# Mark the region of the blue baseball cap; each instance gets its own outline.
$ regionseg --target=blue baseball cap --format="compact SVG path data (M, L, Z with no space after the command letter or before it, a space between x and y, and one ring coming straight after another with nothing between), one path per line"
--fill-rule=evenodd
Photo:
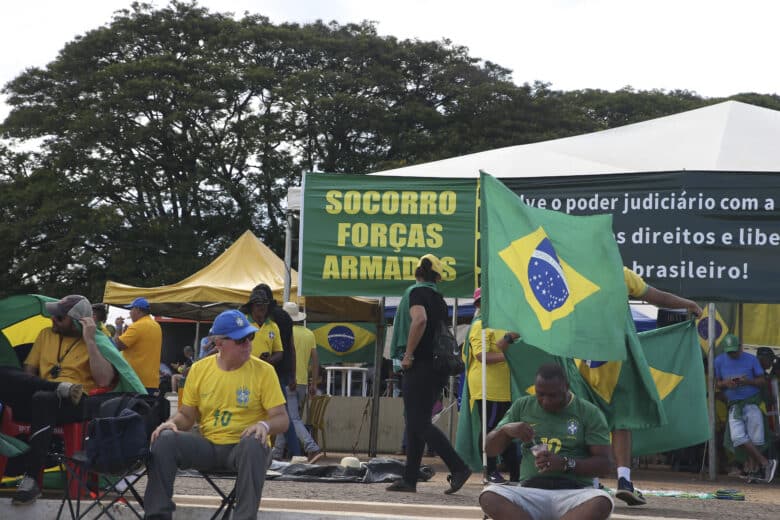
M150 309L150 305L147 299L143 297L139 297L135 299L130 305L125 307L126 309L138 308L148 312Z
M226 336L235 340L240 339L259 330L259 329L251 325L244 314L237 310L227 310L218 315L214 321L209 333L211 336Z

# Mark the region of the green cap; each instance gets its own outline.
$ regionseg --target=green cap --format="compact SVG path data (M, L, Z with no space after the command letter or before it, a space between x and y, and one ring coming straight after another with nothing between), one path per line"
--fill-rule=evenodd
M735 335L731 334L727 334L723 339L720 344L720 346L723 350L723 352L735 352L739 350L740 346L740 341Z

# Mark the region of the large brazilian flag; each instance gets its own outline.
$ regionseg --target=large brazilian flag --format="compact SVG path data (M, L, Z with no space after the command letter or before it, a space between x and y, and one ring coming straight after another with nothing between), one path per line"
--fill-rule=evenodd
M376 345L376 324L369 323L331 322L333 323L309 323L308 328L313 331L317 344L317 353L321 364L348 363L360 363L373 364Z
M482 306L483 320L489 328L518 331L525 342L560 357L607 360L623 360L627 359L625 315L628 309L627 292L623 277L621 257L613 235L611 215L574 216L529 206L499 181L482 172L480 188L480 251L482 270Z

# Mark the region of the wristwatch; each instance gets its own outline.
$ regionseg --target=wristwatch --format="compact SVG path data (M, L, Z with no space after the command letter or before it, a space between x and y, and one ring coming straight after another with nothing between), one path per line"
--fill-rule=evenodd
M563 458L564 464L564 470L562 470L566 473L572 472L575 470L576 466L576 459L564 456Z

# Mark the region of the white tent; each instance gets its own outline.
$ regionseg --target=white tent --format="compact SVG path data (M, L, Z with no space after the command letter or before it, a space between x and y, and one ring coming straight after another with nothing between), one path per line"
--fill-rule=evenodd
M690 170L711 171L780 171L780 112L735 101L728 101L699 109L594 133L524 145L501 148L423 164L380 172L376 174L427 177L476 177L482 169L497 178L526 177L539 177Z

